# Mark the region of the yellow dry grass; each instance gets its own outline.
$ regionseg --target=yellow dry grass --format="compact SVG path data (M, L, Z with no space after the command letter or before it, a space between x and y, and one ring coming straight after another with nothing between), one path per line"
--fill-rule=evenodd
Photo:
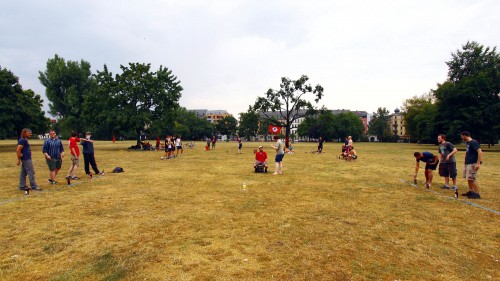
M186 149L180 158L160 161L161 152L139 152L126 150L133 142L99 142L95 143L97 164L107 174L90 180L83 177L83 161L78 173L82 178L75 186L67 187L62 182L70 161L64 162L57 187L47 184L48 171L41 154L41 140L31 140L37 179L44 190L25 197L18 189L19 168L15 164L15 141L0 141L0 280L342 280L499 280L499 215L465 203L464 196L458 200L452 198L452 192L436 188L443 181L435 174L435 187L429 192L422 186L423 170L419 176L419 188L400 180L411 181L414 169L413 151L436 150L436 146L421 146L410 144L388 144L356 143L360 159L348 162L337 159L341 147L339 143L325 143L325 154L304 153L315 149L315 143L300 143L295 145L295 153L284 157L284 175L254 174L252 167L256 143L244 143L243 155L237 155L236 143L218 143L215 151L203 151L201 142L193 149ZM486 152L479 176L482 199L473 202L500 212L498 189L500 153ZM126 171L121 174L108 173L118 165ZM466 191L466 181L459 178L460 193ZM274 160L274 152L264 143L270 158ZM462 161L465 152L459 151L457 160ZM247 192L242 189L243 181L248 185Z

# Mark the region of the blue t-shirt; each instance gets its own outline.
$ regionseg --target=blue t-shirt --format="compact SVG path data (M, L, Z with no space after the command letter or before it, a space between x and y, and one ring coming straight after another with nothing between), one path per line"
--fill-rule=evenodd
M469 142L466 142L466 147L465 164L476 164L478 159L478 154L477 150L480 149L480 145L479 142L473 139Z
M434 161L434 155L431 153L426 151L421 153L423 157L419 159L416 160L417 162L420 161L428 163L433 163Z
M64 150L63 146L60 139L53 139L49 138L45 140L42 151L43 153L47 153L52 159L59 159L61 158L60 154L65 151Z
M24 155L19 159L23 160L27 160L31 159L31 151L29 143L27 139L25 138L20 138L18 142L18 145L24 146L23 147L21 150L22 155Z
M94 149L93 144L92 142L84 141L82 139L81 144L83 147L83 154L90 154L94 153Z

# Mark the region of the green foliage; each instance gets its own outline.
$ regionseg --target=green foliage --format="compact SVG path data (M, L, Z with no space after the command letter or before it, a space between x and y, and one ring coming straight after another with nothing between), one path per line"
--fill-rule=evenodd
M200 140L206 137L211 136L214 131L214 125L205 119L197 117L195 113L189 111L181 107L176 109L174 114L175 118L173 133L175 135L181 135L183 140Z
M357 141L363 134L363 125L361 119L355 114L351 112L345 112L334 115L331 111L323 109L319 111L318 115L306 117L304 121L299 126L297 131L299 135L318 139L321 135L326 140L343 139L347 136L351 136Z
M427 143L434 142L439 133L436 126L437 106L431 93L426 95L418 96L405 100L402 109L402 114L404 118L405 126L407 134L411 136L412 139Z
M382 141L389 141L391 138L391 133L389 123L390 118L389 113L389 111L385 108L386 107L382 108L378 107L377 112L373 115L372 119L369 124L369 134L377 136L378 139Z
M298 80L291 80L285 77L281 78L280 90L269 89L267 92L265 97L258 97L253 107L256 112L260 112L264 118L269 121L279 121L273 124L285 127L285 135L288 140L292 123L299 118L305 117L301 111L305 109L312 109L313 107L311 103L304 98L304 95L311 93L315 96L314 100L316 103L323 97L323 87L318 84L314 88L309 84L305 84L309 79L306 75L302 75ZM267 114L270 112L279 112L279 116L277 120L271 118L274 116ZM288 148L288 143L286 145Z
M23 128L30 128L35 135L43 133L49 128L50 120L44 116L44 112L41 110L43 102L40 96L35 94L32 90L23 90L18 78L10 70L0 68L0 138L13 137L18 137Z
M497 143L500 133L500 95L500 56L496 49L482 46L476 42L468 42L463 47L452 54L452 58L447 64L449 68L447 81L439 85L433 93L437 100L438 111L437 116L437 123L438 131L446 133L452 141L459 141L458 135L461 130L468 130L477 139L490 143Z
M217 132L223 135L232 135L236 133L237 125L237 120L232 116L227 116L218 121L217 125L216 123L216 128Z
M240 120L238 128L239 132L239 135L248 139L248 138L257 136L259 132L259 116L250 106L248 110L248 111L244 113L240 113Z
M46 95L49 101L49 113L56 117L67 120L62 120L61 126L65 130L72 131L70 130L83 131L84 127L84 122L81 118L82 116L81 111L85 96L94 90L90 63L83 60L79 62L71 61L66 61L57 55L47 61L45 72L39 72L39 79L42 85L46 87Z

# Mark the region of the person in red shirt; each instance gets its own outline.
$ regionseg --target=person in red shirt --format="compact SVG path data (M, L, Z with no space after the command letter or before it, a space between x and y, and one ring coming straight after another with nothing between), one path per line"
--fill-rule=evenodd
M258 166L256 165L261 165L263 164L265 168L265 172L267 172L268 167L267 160L267 153L263 151L263 146L259 146L259 150L256 152L256 156L255 158L256 160L254 164L254 169Z
M79 163L80 150L77 144L80 140L80 139L77 132L72 132L71 136L69 139L69 147L71 155L71 165L67 175L66 178L68 185L70 184L70 180L76 180L80 179L76 176L76 171L78 167Z

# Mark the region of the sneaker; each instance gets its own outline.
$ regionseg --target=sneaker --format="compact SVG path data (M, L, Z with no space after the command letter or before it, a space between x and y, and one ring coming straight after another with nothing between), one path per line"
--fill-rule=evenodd
M457 186L453 186L452 185L451 190L458 190Z
M102 170L99 174L103 176L104 176L104 170Z
M51 181L51 182L52 185L56 185L57 183L57 181Z
M468 196L472 194L473 192L472 191L468 191L467 193L460 194L463 196Z
M22 187L19 187L20 192L21 191L26 191L30 189L26 186Z
M49 179L48 180L49 183L53 183L53 180Z
M430 184L428 183L425 184L427 190L428 189L430 188Z
M40 187L36 186L34 187L32 187L31 190L38 191L42 191L42 189Z
M449 185L443 185L439 187L442 189L450 189Z
M467 196L467 198L472 199L479 199L481 198L480 194L473 192L471 194Z
M73 180L79 180L80 178L76 176L70 178Z

